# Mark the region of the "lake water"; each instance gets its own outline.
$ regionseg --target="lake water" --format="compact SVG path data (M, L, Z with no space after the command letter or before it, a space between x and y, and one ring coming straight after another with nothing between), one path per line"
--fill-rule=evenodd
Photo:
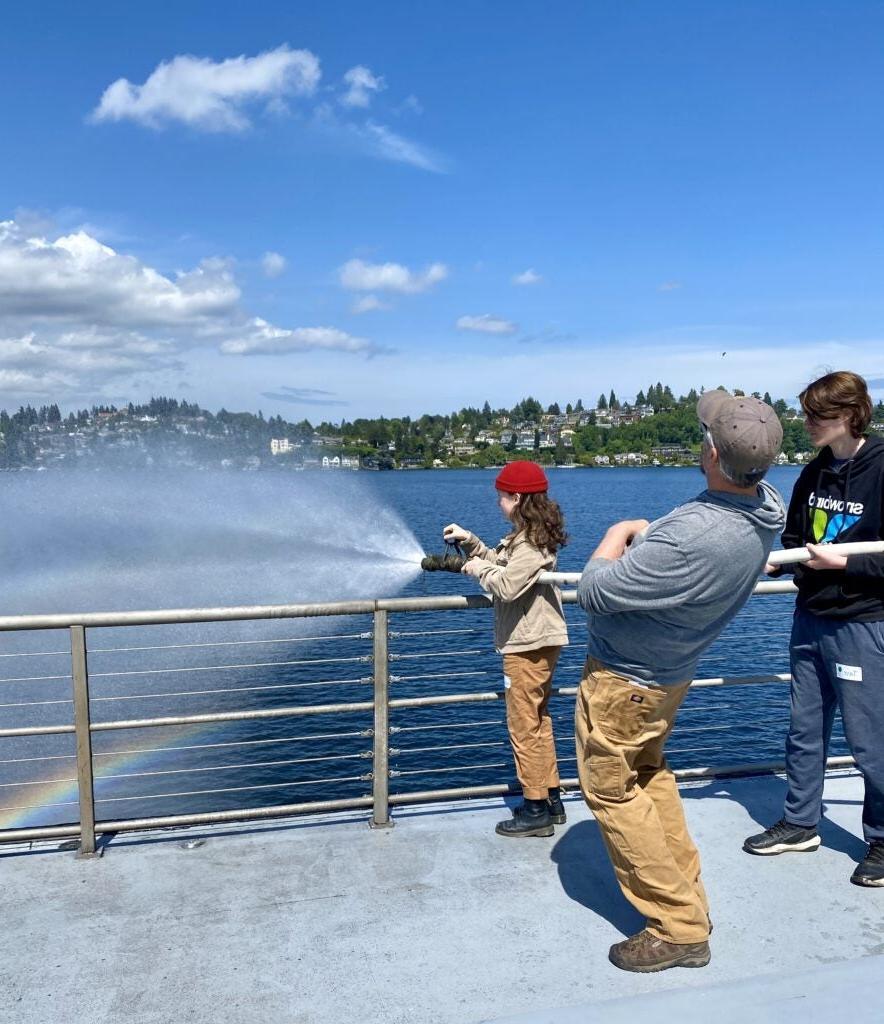
M447 573L421 574L416 566L422 551L440 550L442 526L455 520L493 543L507 531L496 505L493 470L389 473L240 473L169 476L56 473L3 474L2 503L7 591L4 613L271 603L479 592L474 581ZM371 700L370 617L89 631L92 718L103 721L227 710ZM211 726L115 731L95 734L98 816L105 819L358 796L370 792L371 715L348 714ZM394 711L391 792L510 782L514 777L501 703ZM502 689L501 658L493 651L491 613L486 610L392 616L392 696L466 693ZM669 748L675 767L781 760L788 705L786 684L697 690L689 696ZM560 556L560 570L579 571L610 522L624 518L655 518L703 489L697 469L550 470L551 492L564 510L571 540ZM77 819L71 736L0 740L0 828ZM66 633L4 634L0 659L0 723L6 727L71 721L69 651ZM787 671L791 596L754 597L700 664L699 678ZM556 684L571 687L579 681L586 631L585 616L574 605L567 609L571 641L557 668ZM572 730L573 698L557 697L551 702L563 777L576 775ZM783 466L769 477L788 499L798 470ZM831 753L845 752L839 733Z

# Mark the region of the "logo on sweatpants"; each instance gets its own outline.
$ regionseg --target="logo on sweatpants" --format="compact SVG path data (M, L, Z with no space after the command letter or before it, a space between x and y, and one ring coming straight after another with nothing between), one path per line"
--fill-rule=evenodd
M861 666L854 666L836 663L836 677L848 681L863 681L863 675Z

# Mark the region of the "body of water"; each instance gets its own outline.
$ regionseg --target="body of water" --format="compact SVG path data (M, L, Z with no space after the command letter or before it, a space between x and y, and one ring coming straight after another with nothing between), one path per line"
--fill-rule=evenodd
M422 551L441 550L441 527L455 520L494 544L508 529L497 508L493 470L390 473L194 474L177 477L103 474L5 474L3 495L8 592L3 614L235 604L261 604L479 592L475 581L447 573L421 574L417 566ZM370 617L89 631L92 713L96 721L371 699ZM95 733L98 816L111 818L356 796L370 792L371 715L348 714L234 724ZM514 778L502 703L398 711L392 715L391 792L508 782ZM502 689L501 658L493 651L491 612L482 610L391 616L393 697ZM561 553L559 569L578 572L610 523L623 518L656 518L703 489L697 469L550 470L551 494L563 507L571 540ZM688 697L670 746L672 763L681 766L781 759L788 712L788 685L699 689ZM77 819L72 736L0 740L0 827L53 823ZM6 727L71 721L68 636L61 632L3 635L0 653L0 723ZM754 597L700 664L699 677L787 672L792 596ZM577 685L584 654L586 617L573 605L567 610L571 639L555 673L558 686ZM558 697L551 702L563 777L576 775L572 722L573 698ZM788 500L798 469L774 469L770 478ZM839 736L832 753L844 751Z

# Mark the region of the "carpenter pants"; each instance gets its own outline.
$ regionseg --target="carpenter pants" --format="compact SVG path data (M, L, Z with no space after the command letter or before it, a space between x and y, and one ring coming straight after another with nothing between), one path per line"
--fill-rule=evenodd
M709 938L708 902L700 876L700 857L688 833L677 785L664 757L664 746L690 682L664 687L640 687L591 658L587 660L576 704L576 740L579 777L583 795L596 820L609 853L618 883L628 901L647 919L648 930L658 937L673 943L696 943Z
M557 645L534 650L503 655L505 683L507 722L515 763L516 773L526 799L547 799L549 787L559 787L559 779L553 730L548 708L553 673L561 650Z
M787 793L784 818L791 823L814 828L821 817L826 758L836 707L840 708L845 737L866 785L862 819L865 841L884 839L884 621L855 622L822 617L796 610L791 639L791 720L786 743Z

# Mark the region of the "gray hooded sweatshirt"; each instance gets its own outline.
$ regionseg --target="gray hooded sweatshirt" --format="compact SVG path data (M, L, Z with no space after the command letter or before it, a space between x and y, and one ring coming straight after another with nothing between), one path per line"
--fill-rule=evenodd
M578 602L589 614L588 654L612 670L638 682L673 685L693 679L698 659L748 599L784 522L784 503L777 490L762 481L754 498L709 489L649 525L643 537L637 537L619 560L591 559L585 568L578 586Z

